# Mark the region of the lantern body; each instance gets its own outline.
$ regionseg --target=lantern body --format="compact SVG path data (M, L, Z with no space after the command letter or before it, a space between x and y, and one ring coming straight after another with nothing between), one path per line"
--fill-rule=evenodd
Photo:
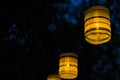
M73 79L77 77L78 73L78 67L77 69L78 66L77 55L73 53L63 53L61 54L60 55L59 68L59 76L64 79Z
M111 31L110 24L111 26L110 20L110 16L109 11L106 7L100 6L94 6L90 8L85 12L84 20L85 24L84 25L84 29L85 37L86 41L92 44L99 45L97 44L102 44L108 42L111 38Z
M54 74L53 75L49 75L47 79L48 80L61 80L61 79L58 75Z

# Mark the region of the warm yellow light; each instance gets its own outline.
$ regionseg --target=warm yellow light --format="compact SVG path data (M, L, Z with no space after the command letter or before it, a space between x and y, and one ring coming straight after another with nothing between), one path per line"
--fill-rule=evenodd
M77 77L78 73L78 67L77 69L78 66L77 55L73 53L63 53L61 54L60 55L59 68L59 76L64 79L73 79Z
M48 80L61 80L61 79L58 75L54 74L53 75L49 75L47 79Z
M109 11L106 7L100 6L94 6L90 8L85 12L84 21L85 22L84 26L85 30L84 28L85 37L86 41L92 44L99 45L97 44L102 44L108 42L111 38L111 31L110 24L111 26L110 20L110 16Z

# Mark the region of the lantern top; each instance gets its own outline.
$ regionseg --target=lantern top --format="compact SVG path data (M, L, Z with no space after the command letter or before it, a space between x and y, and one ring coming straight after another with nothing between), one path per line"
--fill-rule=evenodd
M61 52L60 57L68 57L66 56L76 57L77 58L78 57L77 54L70 52L65 52L67 53L62 53Z
M85 15L90 12L92 11L101 10L106 12L109 13L109 9L103 6L93 6L89 8L88 9L85 13Z
M48 78L61 78L56 74L51 74L53 75L48 75Z

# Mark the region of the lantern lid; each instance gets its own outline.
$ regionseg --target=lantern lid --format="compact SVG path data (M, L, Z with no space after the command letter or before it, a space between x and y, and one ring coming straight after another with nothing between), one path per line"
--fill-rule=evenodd
M74 57L78 57L77 54L70 52L65 52L67 53L62 53L61 52L60 57L65 57L69 56Z
M106 12L109 13L109 9L103 6L97 5L99 6L93 6L89 8L88 9L85 13L85 15L90 12L92 11L101 10Z
M55 78L59 77L57 74L52 74L54 75L48 75L49 79L50 78L57 77Z

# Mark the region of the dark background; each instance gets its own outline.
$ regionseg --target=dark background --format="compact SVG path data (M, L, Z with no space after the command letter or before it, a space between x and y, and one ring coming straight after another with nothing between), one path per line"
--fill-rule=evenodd
M79 68L78 66L79 72L78 76L76 80L120 80L120 0L55 0L37 0L32 2L31 1L27 2L23 1L19 2L15 1L17 2L8 1L0 2L0 38L1 68L2 78L1 80L7 79L24 80L46 80L47 76L51 74L58 74L59 56L60 53L67 52L73 52L77 54L78 54ZM102 5L106 7L110 10L111 19L112 39L107 43L100 45L93 45L86 42L84 38L84 12L90 7L95 5Z

